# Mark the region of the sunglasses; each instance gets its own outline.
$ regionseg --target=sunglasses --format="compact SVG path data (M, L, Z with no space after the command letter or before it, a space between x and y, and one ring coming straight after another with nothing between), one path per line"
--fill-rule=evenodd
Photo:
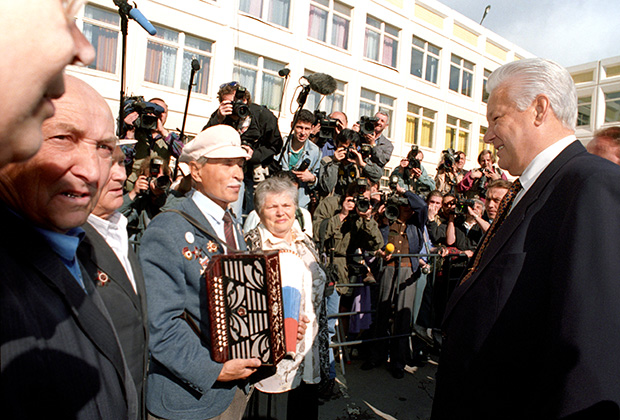
M221 85L220 85L219 89L222 89L227 86L234 87L239 85L239 82L235 81L233 81L231 82L225 83Z

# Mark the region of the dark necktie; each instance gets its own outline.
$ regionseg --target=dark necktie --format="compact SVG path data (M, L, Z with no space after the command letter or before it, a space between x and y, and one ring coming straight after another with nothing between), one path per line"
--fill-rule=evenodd
M237 248L234 232L234 229L232 217L228 211L226 211L223 217L224 225L224 231L227 245L234 250L238 249Z
M497 214L483 239L481 244L476 253L473 265L468 271L462 279L460 283L461 284L468 280L478 267L480 261L484 251L490 241L496 232L499 226L506 217L513 202L516 196L523 186L517 178L514 182L509 190L505 195L500 203Z

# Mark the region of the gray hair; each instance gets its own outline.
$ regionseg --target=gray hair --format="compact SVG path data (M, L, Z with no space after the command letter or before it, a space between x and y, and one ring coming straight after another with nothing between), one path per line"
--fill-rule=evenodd
M521 112L527 109L538 95L543 94L549 98L552 110L564 127L574 131L576 127L577 115L577 94L575 85L572 78L567 70L558 64L550 60L539 58L528 58L505 64L494 71L489 77L486 88L489 95L495 89L501 86L509 87L509 95Z
M276 176L272 176L259 183L256 187L254 193L254 206L259 216L264 206L265 201L268 194L281 194L286 192L294 202L296 209L298 206L298 187L290 180L284 177Z

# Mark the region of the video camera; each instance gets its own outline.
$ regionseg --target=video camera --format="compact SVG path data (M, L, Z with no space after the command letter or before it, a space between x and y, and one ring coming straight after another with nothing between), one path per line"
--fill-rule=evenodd
M335 136L336 129L338 122L338 120L330 118L327 116L326 112L316 110L314 113L315 117L315 121L320 124L320 128L317 139L316 143L319 148L322 148L328 140L333 139Z
M139 141L152 140L152 131L157 129L158 120L165 111L165 109L161 106L152 102L145 102L143 96L133 96L125 99L125 104L123 112L123 115L126 116L134 112L138 114L137 118L133 121L132 126L135 130L135 138ZM130 127L126 127L123 133L123 138Z
M463 199L458 201L457 200L454 212L457 215L468 215L467 208L468 207L473 209L475 203L474 200L468 199Z
M451 170L455 163L459 163L461 156L455 153L454 149L450 148L449 149L442 151L442 161L438 168L438 169Z
M376 124L379 120L377 117L374 117L362 116L358 122L360 128L360 132L365 135L371 134L374 132Z

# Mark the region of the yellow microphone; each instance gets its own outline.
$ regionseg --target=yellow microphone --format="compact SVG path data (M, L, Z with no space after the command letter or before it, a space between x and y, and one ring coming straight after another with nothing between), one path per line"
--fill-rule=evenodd
M395 247L392 243L388 243L385 248L386 254L390 254L394 252L395 248Z

